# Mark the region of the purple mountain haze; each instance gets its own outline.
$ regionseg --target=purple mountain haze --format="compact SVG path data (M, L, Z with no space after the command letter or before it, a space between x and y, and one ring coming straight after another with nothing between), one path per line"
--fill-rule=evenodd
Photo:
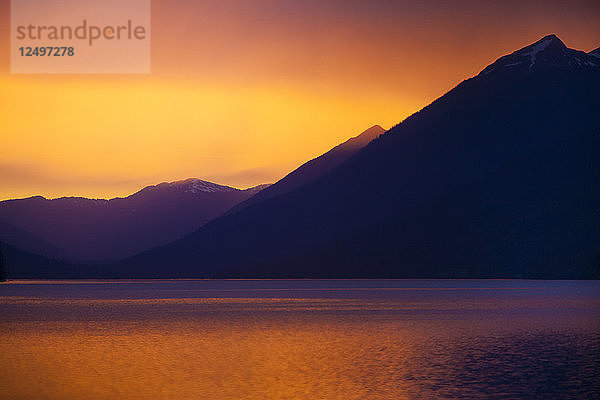
M163 245L186 235L240 202L247 199L269 185L264 185L242 190L197 179L187 179L147 187L127 197L107 200L76 197L65 197L51 200L40 196L0 202L0 240L30 252L64 260L83 262L98 262L123 258L152 247Z

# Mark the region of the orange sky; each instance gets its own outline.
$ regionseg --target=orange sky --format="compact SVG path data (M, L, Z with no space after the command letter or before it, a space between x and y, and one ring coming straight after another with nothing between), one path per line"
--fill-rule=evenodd
M146 75L15 75L9 74L9 1L0 0L0 200L39 194L51 197L66 195L105 197L129 194L146 185L190 176L239 187L274 181L303 162L376 123L389 128L463 80L475 74L498 57L539 39L546 34L555 33L570 47L587 51L600 46L600 4L596 2L543 1L539 2L511 1L406 2L396 1L251 0L209 1L160 0L152 1L152 74Z

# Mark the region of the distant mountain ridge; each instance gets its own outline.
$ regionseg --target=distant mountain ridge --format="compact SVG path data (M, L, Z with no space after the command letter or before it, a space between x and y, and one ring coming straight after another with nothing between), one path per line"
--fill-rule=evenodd
M180 191L190 193L215 193L219 192L223 193L228 192L245 192L250 194L254 194L271 185L269 184L264 184L246 189L239 189L206 181L196 178L190 178L171 182L165 182L155 185L148 186L130 196L135 196L155 190L165 190Z
M177 239L191 232L236 204L254 195L269 185L262 185L244 190L209 182L194 178L184 180L148 186L129 196L107 200L78 197L64 197L50 200L40 196L0 202L0 239L7 243L32 253L79 263L102 262L130 256L136 253Z
M600 277L600 217L597 205L600 201L600 169L598 165L600 122L597 97L600 90L600 69L595 55L569 49L553 34L500 59L398 125L323 176L284 195L273 197L215 220L177 242L139 254L114 266L111 273L131 277L424 277L581 278Z
M260 185L243 190L194 178L150 185L127 197L107 200L78 197L66 197L50 200L40 196L23 199L0 202L0 216L14 212L13 219L15 223L38 233L39 237L16 227L0 219L0 240L7 242L7 257L12 265L11 275L18 277L51 277L54 268L59 275L80 278L92 276L103 276L103 265L110 261L109 257L118 258L134 250L143 251L160 244L168 243L197 229L211 217L215 217L233 206L232 212L236 212L238 202L245 204L273 185L267 184ZM376 125L305 164L278 182L276 190L269 193L268 197L275 196L310 182L334 168L384 132L383 128ZM75 245L81 246L77 252L72 249L68 251L46 240L55 240L55 233L60 233L58 242L68 249ZM86 224L73 230L73 223ZM177 233L172 231L179 225L183 225ZM71 233L65 236L64 231L70 229ZM48 226L48 218L53 219L52 224Z

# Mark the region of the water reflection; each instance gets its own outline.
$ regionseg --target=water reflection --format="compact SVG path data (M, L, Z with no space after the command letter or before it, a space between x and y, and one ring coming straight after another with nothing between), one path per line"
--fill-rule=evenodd
M51 284L16 284L0 286L0 398L75 399L382 399L445 398L600 398L600 286L593 282L553 282L491 281L453 281L307 281L297 282L266 281L168 281L164 282Z

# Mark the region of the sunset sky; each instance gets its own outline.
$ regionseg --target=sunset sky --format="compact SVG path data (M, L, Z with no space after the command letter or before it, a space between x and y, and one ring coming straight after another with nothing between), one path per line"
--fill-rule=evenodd
M0 200L40 194L49 197L72 195L103 198L127 195L146 185L193 177L242 188L275 181L302 163L377 123L387 129L435 99L464 79L474 75L501 56L533 42L550 33L556 33L569 47L589 51L600 46L600 1L478 1L434 2L326 0L224 0L218 1L152 0L152 74L142 75L18 75L9 73L9 0L0 0Z

